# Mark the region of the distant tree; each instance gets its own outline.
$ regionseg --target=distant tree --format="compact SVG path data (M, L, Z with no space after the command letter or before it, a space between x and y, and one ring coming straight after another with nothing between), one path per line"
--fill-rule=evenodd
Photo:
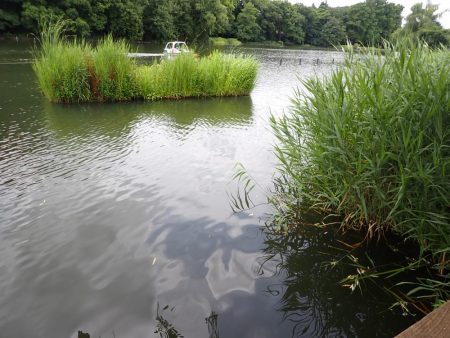
M433 28L423 28L418 31L418 35L419 39L425 41L429 45L433 47L436 47L441 45L448 46L450 43L450 33L448 30L440 29L435 27Z
M102 34L109 32L118 37L124 37L137 40L142 38L143 30L143 10L148 0L79 0L75 1L71 0L65 0L49 1L43 0L35 1L29 0L23 2L20 15L22 27L26 30L36 32L38 28L38 23L41 18L46 17L63 18L68 21L70 31L81 36L86 36L92 33L98 33Z
M283 41L288 42L299 44L303 44L305 36L304 27L306 23L306 19L301 13L298 6L294 6L286 2L280 3L282 11L283 18L282 23L282 30L284 33L283 37Z
M430 28L431 27L443 28L437 20L439 15L436 13L438 9L438 5L428 5L423 7L422 3L415 3L411 8L411 13L407 16L406 21L404 28L409 31L414 32L418 32L422 28L426 27Z
M267 0L253 0L252 2L260 13L257 22L261 29L261 40L281 41L295 43L299 44L303 43L305 35L304 26L306 25L306 21L300 10L298 5L294 5L285 0L275 0L271 1Z
M172 40L176 35L174 11L174 1L170 0L163 1L157 0L150 0L148 6L144 9L143 20L144 30L146 38L151 40L164 41Z
M339 45L345 41L346 35L343 23L341 20L333 16L329 16L323 24L321 32L319 36L320 45L324 46L329 45Z
M334 10L324 3L323 3L317 8L313 8L305 13L306 21L308 25L305 43L319 46L324 46L337 45L345 41L346 36L345 27L338 13Z
M194 39L194 20L192 14L192 0L175 0L174 7L174 24L177 38L183 40L189 40Z
M87 17L87 22L90 24L91 32L95 32L96 34L100 34L105 33L107 23L108 19L106 12L108 7L107 1L98 1L90 0L90 12L86 13Z
M20 12L22 1L18 0L2 0L2 2L0 5L0 31L10 31L15 29L20 26Z
M60 9L46 6L42 5L35 5L28 2L24 2L21 15L21 23L25 29L29 30L36 33L38 32L38 27L40 19L46 17L63 17L64 15L63 11Z
M366 0L351 6L333 8L322 2L319 7L309 7L286 0L0 0L0 32L37 32L40 17L50 16L63 18L69 21L71 33L81 36L110 34L139 41L144 35L146 39L164 41L174 39L193 41L206 41L210 35L216 36L237 37L244 41L282 41L288 43L328 46L344 42L346 37L352 42L373 43L378 44L400 28L402 6L390 3L386 0ZM448 34L436 21L437 16L435 12L418 5L414 9L404 30L399 30L394 36L407 33L435 45L448 41Z
M261 33L258 40L279 40L281 33L280 21L282 20L282 14L280 9L277 5L276 7L273 2L268 0L252 0L253 5L256 7L259 12L257 20L258 25L261 29Z
M353 6L349 7L343 14L343 20L345 23L345 28L348 39L353 43L367 43L366 25L365 21L366 13L366 7L364 3L358 3Z
M305 23L304 24L304 43L308 44L312 44L315 37L318 33L320 27L316 27L316 9L313 5L313 7L308 7L301 4L298 5L298 10L300 13L304 18Z
M160 40L165 41L174 38L193 41L204 41L211 35L223 34L225 32L230 30L230 22L234 19L233 12L238 3L234 0L149 0L149 3L144 12L144 28L146 37L153 40Z
M406 19L406 23L404 27L398 30L393 34L393 38L398 38L407 37L413 39L421 39L433 47L438 46L441 44L446 45L450 45L450 31L443 29L442 25L437 20L439 17L437 5L428 5L423 7L421 3L417 3L411 7L411 12Z
M381 37L384 39L388 39L394 31L401 27L402 19L401 14L403 10L403 6L385 1L385 3L382 9L380 14L377 16L379 24L381 27Z
M257 22L257 18L260 13L258 9L250 2L249 2L244 5L242 11L238 15L236 20L237 34L238 39L245 41L259 41L261 33L261 29Z
M210 35L218 35L227 29L229 21L228 11L231 9L227 7L228 1L221 2L220 0L193 0L193 5L192 7L193 11L192 15L193 21L193 40L206 41Z
M138 40L142 39L143 33L143 13L144 9L147 4L147 0L111 0L106 7L106 14L108 19L107 26L107 30L115 36L118 37L125 37L134 40Z
M345 25L345 29L348 39L353 43L374 44L380 44L383 39L388 39L393 32L401 26L401 13L404 8L400 5L389 3L385 0L367 0L366 2L353 5L344 10L342 14L342 18Z

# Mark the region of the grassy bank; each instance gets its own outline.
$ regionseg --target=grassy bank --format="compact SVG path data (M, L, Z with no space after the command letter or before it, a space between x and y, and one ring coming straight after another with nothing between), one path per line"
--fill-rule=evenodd
M193 53L186 53L171 59L164 59L159 63L155 63L149 66L139 65L126 56L131 47L124 41L115 41L109 36L100 41L96 46L80 41L69 41L64 36L64 22L43 26L40 48L35 50L35 61L33 68L37 76L41 90L50 101L64 103L85 102L123 101L139 99L153 100L160 99L178 99L190 97L231 96L249 95L254 85L258 67L256 60L250 57L235 55L227 55L216 52L207 57L199 58Z
M302 216L309 213L333 215L322 220L325 224L337 219L342 230L356 229L365 233L367 239L388 238L392 233L417 246L418 254L407 263L406 269L412 270L421 267L429 271L431 278L410 280L409 296L437 304L450 298L450 71L450 54L444 49L432 50L425 45L413 46L401 43L396 46L385 44L383 52L371 49L357 59L350 50L346 63L326 79L312 79L304 82L308 93L304 95L298 94L293 113L280 119L272 119L273 128L279 142L276 153L280 161L275 195L270 199L283 215L283 223L292 224L301 222Z
M209 43L214 46L231 46L236 47L242 45L242 42L239 40L235 38L231 38L215 37L210 37L209 39Z

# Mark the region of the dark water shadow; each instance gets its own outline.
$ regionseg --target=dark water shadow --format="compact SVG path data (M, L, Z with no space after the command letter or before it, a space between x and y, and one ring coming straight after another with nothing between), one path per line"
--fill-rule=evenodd
M266 236L264 254L261 258L260 272L264 274L265 267L271 267L276 275L280 276L280 283L269 285L266 290L267 294L279 298L278 310L282 313L284 322L288 322L292 326L291 337L390 337L402 331L414 322L414 318L405 318L400 311L395 312L389 309L390 301L383 290L375 285L367 285L352 292L347 288L340 287L340 281L350 274L355 272L355 267L348 264L339 264L338 260L344 256L343 251L337 240L343 240L342 235L313 228L305 228L300 231L286 234L282 234L269 227L263 230ZM356 235L344 237L348 241L356 242L362 239Z
M218 223L211 226L210 219L200 219L183 223L178 221L172 226L166 223L166 228L155 229L147 241L152 242L164 231L168 231L167 238L171 238L171 244L165 246L164 252L167 257L181 261L186 268L186 279L207 279L208 267L204 260L213 256L218 247L222 252L221 263L228 267L228 272L235 274L237 279L242 270L233 265L233 252L256 252L263 239L263 249L254 271L254 292L231 288L218 296L214 291L214 285L209 284L210 290L203 290L204 294L211 293L210 299L211 311L217 311L220 318L218 325L222 337L388 337L399 333L415 321L414 317L405 317L400 313L389 309L390 304L382 290L375 286L366 286L362 290L356 289L353 293L347 288L340 286L339 282L349 274L354 272L354 267L343 265L332 266L329 263L343 256L342 250L336 247L336 234L311 229L296 233L281 234L266 226L255 238L250 239L250 232L254 235L261 229L253 225L244 226L244 234L235 238L230 237L227 233L228 224ZM187 292L182 286L171 291L170 301L183 313L174 324L183 327L183 323L193 317L187 305L173 301ZM199 229L209 228L215 235L210 237ZM221 304L227 304L226 309L221 310ZM218 276L218 282L227 276Z
M358 290L353 293L339 286L339 281L350 272L345 265L333 267L324 263L342 255L332 243L336 243L336 235L312 229L290 234L281 234L270 228L261 229L250 220L242 226L242 235L232 237L228 231L231 224L215 222L211 219L183 220L181 216L163 214L154 220L152 232L145 239L151 251L159 247L169 265L175 261L183 265L175 286L161 291L155 286L173 278L171 274L155 275L151 283L152 287L148 289L148 277L132 276L131 270L127 279L116 285L116 291L131 281L139 282L146 281L143 285L137 284L132 301L146 303L140 311L148 311L148 304L153 310L145 318L154 337L191 337L193 332L185 329L195 322L196 337L237 337L390 337L398 333L411 324L411 320L389 311L383 295L377 288L365 288L362 295ZM246 290L232 287L222 294L214 292L215 285L231 275L238 280L245 272L245 265L236 265L236 252L257 253L262 244L262 255L256 255L258 262L251 271L255 286ZM208 279L208 274L214 266L206 263L219 249L221 253L220 259L211 262L228 267L207 283L201 282ZM114 337L109 333L114 329L118 338L125 332L119 324L106 329L104 324L114 325L116 318L109 318L98 331L103 332L101 337ZM202 323L200 310L209 305L210 316ZM201 300L202 307L186 298L187 294ZM89 314L83 318L71 318L81 324L88 320ZM198 282L202 287L192 288L191 280ZM143 294L147 295L145 302L140 301ZM145 270L138 266L132 271ZM157 304L171 304L163 307ZM139 311L134 315L139 317Z

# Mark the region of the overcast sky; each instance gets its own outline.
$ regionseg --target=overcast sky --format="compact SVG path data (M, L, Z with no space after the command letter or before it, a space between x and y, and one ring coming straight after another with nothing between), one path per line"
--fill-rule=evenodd
M444 12L442 11L447 10L444 14L440 19L441 24L446 28L450 28L450 0L432 0L431 3L439 5L439 12ZM403 13L403 17L405 17L409 14L411 6L419 2L425 3L426 5L427 1L413 0L389 0L389 2L403 5L404 9ZM328 0L328 5L332 7L352 5L360 2L364 2L364 0ZM312 5L314 2L317 7L323 0L290 0L291 2L298 3L302 3L308 6Z

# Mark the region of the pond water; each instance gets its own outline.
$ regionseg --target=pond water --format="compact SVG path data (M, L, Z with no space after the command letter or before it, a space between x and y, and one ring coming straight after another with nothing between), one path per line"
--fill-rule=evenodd
M321 268L321 254L328 249L327 238L313 236L306 241L301 235L281 238L262 231L265 214L271 211L265 204L249 212L234 214L230 208L228 195L237 188L231 180L236 163L242 163L261 186L269 188L276 161L271 149L275 141L268 123L269 115L287 112L300 78L329 73L333 63L342 59L341 53L324 51L245 49L262 62L256 85L250 97L220 99L80 105L49 104L39 92L29 61L31 57L26 45L0 42L0 337L76 337L78 329L90 333L92 337L255 337L392 336L408 326L410 320L388 310L375 291L362 296L337 286L338 277ZM256 202L264 201L264 190L254 196Z

